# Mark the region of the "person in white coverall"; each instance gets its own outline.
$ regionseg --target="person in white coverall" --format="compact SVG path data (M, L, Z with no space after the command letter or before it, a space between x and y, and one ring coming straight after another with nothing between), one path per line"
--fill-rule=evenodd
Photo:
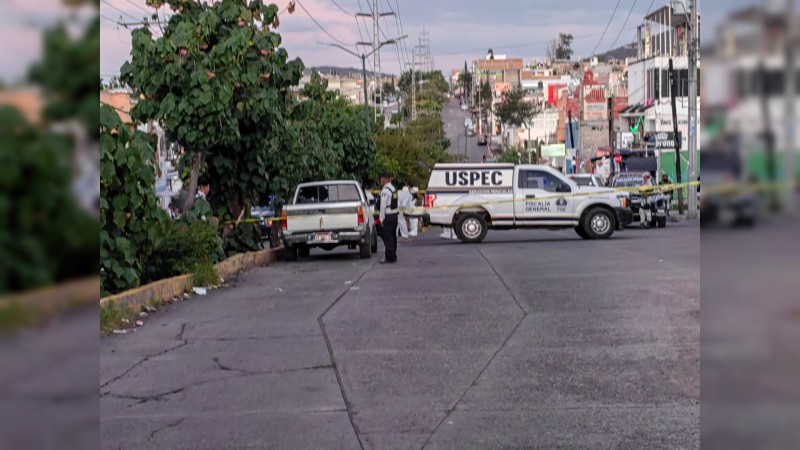
M418 217L409 217L409 237L416 237L418 233L419 220ZM412 208L416 208L419 206L418 204L419 188L415 186L411 188L410 192L412 197Z
M410 243L408 224L405 216L404 211L412 208L412 196L408 186L404 186L398 194L398 203L399 211L398 220L400 236L402 236L403 242Z
M640 220L640 228L649 228L652 218L650 201L651 202L650 196L652 193L653 184L650 177L650 174L644 173L641 185L639 186L639 190L642 195L642 199L639 210Z

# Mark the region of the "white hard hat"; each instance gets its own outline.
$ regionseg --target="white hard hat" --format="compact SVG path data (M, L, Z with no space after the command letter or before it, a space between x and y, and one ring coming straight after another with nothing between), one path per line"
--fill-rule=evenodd
M415 186L413 187L412 187L410 192L413 194L415 194L419 192L419 188Z

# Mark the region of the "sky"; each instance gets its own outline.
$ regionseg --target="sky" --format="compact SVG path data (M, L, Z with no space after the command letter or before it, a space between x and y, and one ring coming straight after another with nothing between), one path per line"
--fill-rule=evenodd
M594 50L600 53L633 41L636 27L646 12L667 4L667 0L573 0L568 2L552 0L378 0L382 12L394 11L396 15L381 20L381 28L386 37L393 38L405 33L408 37L402 46L386 46L381 52L382 72L397 73L411 61L412 48L419 43L419 35L424 29L428 32L435 68L449 74L450 69L463 67L464 62L483 57L489 48L500 54L527 59L544 56L546 41L557 37L559 33L571 33L575 38L573 46L576 55L587 56ZM282 14L280 29L284 46L292 57L300 57L307 67L326 65L358 67L358 59L340 50L319 43L337 40L354 49L356 41L371 40L372 20L363 21L352 16L359 11L369 12L373 0L300 0L294 14ZM14 64L0 64L0 77L6 81L17 79L25 73L24 67L39 57L41 28L65 14L59 0L0 0L0 38L15 45L0 46L0 61L12 61ZM101 34L100 75L105 78L118 74L120 66L130 57L130 30L117 24L121 16L124 22L135 22L155 12L142 0L100 0ZM703 19L703 40L710 39L716 27L728 12L756 3L757 0L699 0L700 12ZM301 3L325 30L321 30L301 8ZM288 0L279 0L275 3L283 10ZM612 12L619 1L619 5L612 19Z

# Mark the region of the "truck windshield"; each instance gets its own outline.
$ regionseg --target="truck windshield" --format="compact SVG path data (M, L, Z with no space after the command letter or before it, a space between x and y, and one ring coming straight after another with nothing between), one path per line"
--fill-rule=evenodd
M361 201L356 185L352 184L333 184L329 185L318 185L301 187L298 192L297 196L296 203L329 203L336 202L357 201Z

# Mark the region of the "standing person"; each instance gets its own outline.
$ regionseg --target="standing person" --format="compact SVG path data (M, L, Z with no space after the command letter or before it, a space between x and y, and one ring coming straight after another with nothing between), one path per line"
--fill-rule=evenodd
M673 190L671 189L663 192L667 199L667 213L668 215L672 203L673 195ZM671 181L667 173L662 173L662 178L659 185L670 185Z
M398 215L399 233L405 243L411 242L409 238L409 229L406 216L404 211L411 209L412 196L408 185L402 188L398 195L398 200L399 210Z
M414 216L409 218L409 237L413 238L417 236L418 232L419 222L418 218ZM411 207L415 209L419 206L419 188L415 186L411 188L410 192L412 196Z
M385 257L379 261L381 264L386 263L395 263L397 260L396 250L397 242L397 232L398 218L397 214L398 202L398 195L396 189L391 183L391 176L387 173L380 175L380 183L381 187L379 217L376 225L385 247Z
M653 184L650 178L650 173L644 173L642 179L639 190L642 195L642 199L639 210L640 220L640 228L649 228L649 225L652 219L651 208L649 197L649 195L652 191Z

